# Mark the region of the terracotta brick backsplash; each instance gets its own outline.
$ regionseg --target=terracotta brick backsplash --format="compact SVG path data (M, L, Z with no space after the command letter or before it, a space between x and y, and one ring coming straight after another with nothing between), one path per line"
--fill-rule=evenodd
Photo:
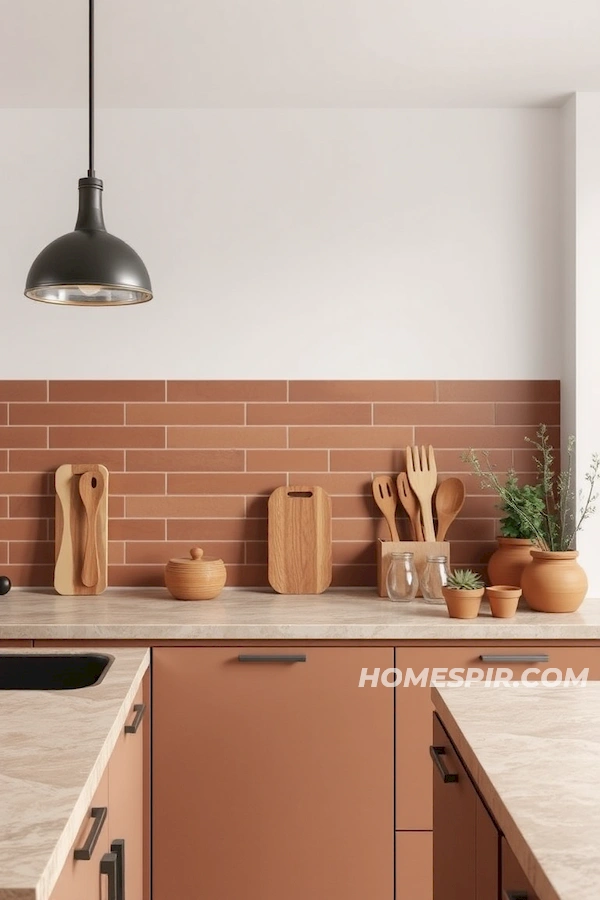
M335 586L375 585L375 539L386 536L385 524L370 494L372 474L397 472L404 467L404 446L413 443L434 444L440 475L458 474L466 481L467 497L462 513L449 532L453 563L483 568L493 549L497 525L496 498L484 491L460 460L460 452L469 446L490 450L500 472L513 465L519 472L533 477L534 463L524 435L532 436L540 422L548 423L555 445L559 444L560 384L554 381L0 381L0 573L8 574L15 585L52 585L54 555L54 470L64 462L98 462L109 468L109 582L113 585L163 585L164 564L171 556L186 555L195 543L226 561L229 585L267 586L267 498L281 484L319 484L332 495ZM406 520L400 516L400 529L406 529Z

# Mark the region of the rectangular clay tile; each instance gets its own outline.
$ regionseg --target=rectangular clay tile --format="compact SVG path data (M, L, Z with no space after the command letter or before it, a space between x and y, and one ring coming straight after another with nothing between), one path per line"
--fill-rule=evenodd
M91 449L47 449L33 450L10 450L10 471L17 472L41 472L54 469L65 463L86 463L103 464L111 471L123 471L125 454L123 450Z
M134 496L127 499L127 516L134 518L159 518L163 519L200 517L205 518L224 517L228 518L244 516L244 498L233 496L160 496L154 497Z
M281 473L273 473L233 472L235 473L169 473L167 477L167 493L172 494L265 494L269 494L282 483Z
M124 421L124 404L108 403L11 403L9 409L10 425L122 425Z
M184 403L169 402L160 404L152 403L126 404L126 420L128 425L244 425L245 408L243 403L196 403L192 402Z
M287 444L287 431L285 427L279 426L169 426L167 430L167 447L172 448L234 448L238 449L253 448L285 448Z
M139 448L165 448L165 429L161 426L152 427L148 426L55 426L50 428L50 447L55 448L116 448L120 449Z
M61 380L49 382L49 397L51 401L81 402L85 403L96 402L164 402L166 398L166 387L164 381L126 380Z
M48 384L46 381L26 380L0 380L0 402L34 402L38 401L43 402L48 399Z
M247 424L254 425L280 424L285 425L367 425L371 424L371 403L312 403L249 403L247 407Z
M203 380L201 381L168 381L167 386L167 398L169 402L210 402L285 401L287 397L287 382L283 381L263 380Z
M555 380L450 380L438 382L438 399L443 402L453 401L458 402L470 401L477 402L505 402L509 401L526 402L556 402L560 400L560 380Z
M246 450L246 471L279 472L285 472L292 469L318 472L328 470L328 454L326 450L303 450L284 449L280 450Z
M192 450L181 450L169 449L167 450L128 450L126 460L127 470L137 472L151 471L166 472L180 471L195 472L225 471L229 472L242 471L244 467L244 451L230 449L216 450L212 449Z
M289 401L307 402L423 402L436 400L436 386L434 381L399 381L379 380L369 381L353 380L329 381L316 380L312 381L289 381Z
M413 427L389 426L291 426L289 430L289 444L291 448L315 448L340 449L351 448L355 449L370 448L385 448L401 446L413 441Z
M495 423L494 412L494 403L396 403L394 404L375 404L373 412L375 425L402 425L406 426L425 425L491 425Z

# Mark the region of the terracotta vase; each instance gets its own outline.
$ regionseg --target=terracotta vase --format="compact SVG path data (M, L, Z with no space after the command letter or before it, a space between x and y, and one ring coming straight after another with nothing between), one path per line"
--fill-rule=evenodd
M531 562L530 552L534 545L529 539L521 539L497 537L498 548L491 556L487 567L488 579L492 585L509 585L520 586L523 569Z
M486 588L486 591L490 606L492 616L502 618L510 618L515 616L522 591L520 587L509 585L496 585Z
M567 613L577 610L585 598L588 586L587 576L577 561L578 551L555 552L536 550L531 550L531 561L523 572L521 584L525 598L530 608L538 611L554 613Z
M464 619L477 617L484 592L484 588L473 590L460 590L442 587L442 592L448 609L449 617Z

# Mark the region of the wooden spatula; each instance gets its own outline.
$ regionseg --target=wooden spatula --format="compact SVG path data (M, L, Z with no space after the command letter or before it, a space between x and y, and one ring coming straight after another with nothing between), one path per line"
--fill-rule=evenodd
M390 530L391 540L397 542L400 540L395 520L398 497L395 484L393 478L388 475L378 475L373 478L372 486L373 494L376 503L383 514Z
M432 504L432 498L437 484L437 471L433 447L429 445L427 454L423 445L420 454L419 448L415 446L406 448L406 461L408 480L420 503L423 523L424 536L426 541L435 541L435 532L433 523Z
M401 472L397 477L397 485L399 501L409 517L412 540L420 541L424 541L424 537L421 520L419 503L409 484L406 472Z
M84 585L91 587L97 584L99 576L97 537L97 517L100 500L102 495L104 479L100 471L88 471L81 474L79 478L79 493L86 511L87 527L87 536L81 575L81 579Z

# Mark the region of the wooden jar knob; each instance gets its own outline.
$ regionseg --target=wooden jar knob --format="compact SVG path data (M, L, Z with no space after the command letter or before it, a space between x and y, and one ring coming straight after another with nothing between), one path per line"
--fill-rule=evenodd
M190 554L191 558L195 560L199 560L201 559L203 555L203 551L200 547L195 547L190 550Z

